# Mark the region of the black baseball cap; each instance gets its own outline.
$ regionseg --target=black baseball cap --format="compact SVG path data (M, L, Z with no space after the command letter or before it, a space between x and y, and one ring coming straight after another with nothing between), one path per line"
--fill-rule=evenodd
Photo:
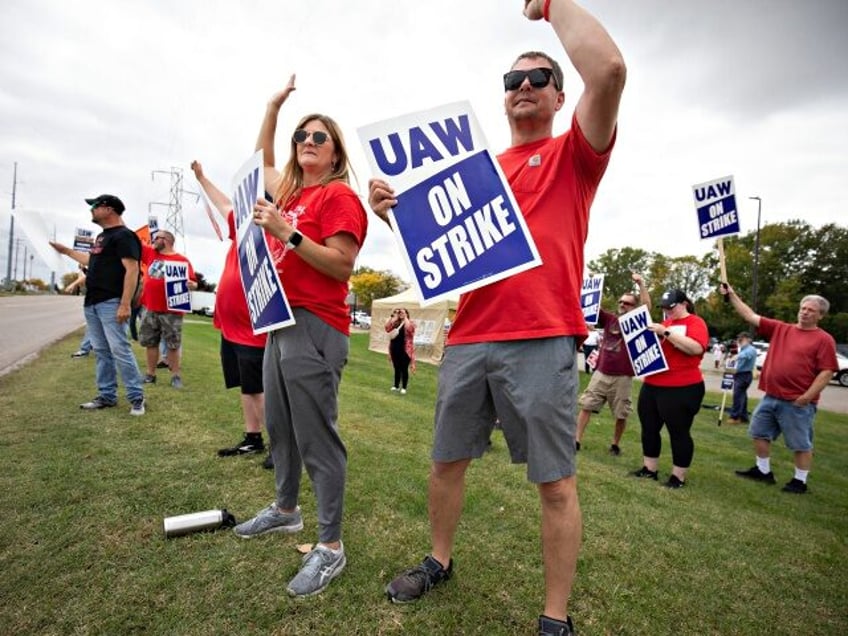
M105 206L110 207L119 215L125 211L125 207L122 201L116 196L108 194L103 194L93 198L85 199L86 203L93 207L100 206Z
M678 304L687 302L688 299L686 295L682 290L676 289L665 290L660 301L660 307L666 309L672 308Z

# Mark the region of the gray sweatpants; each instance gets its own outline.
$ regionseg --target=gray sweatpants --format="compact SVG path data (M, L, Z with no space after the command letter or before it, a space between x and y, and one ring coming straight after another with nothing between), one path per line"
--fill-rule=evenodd
M343 368L346 363L349 345L347 336L334 329L307 310L294 308L296 325L269 333L263 363L263 378L265 393L265 419L275 470L277 507L291 509L297 505L302 471L304 465L310 478L316 498L320 542L338 541L341 536L347 456L345 447L338 433L338 392Z

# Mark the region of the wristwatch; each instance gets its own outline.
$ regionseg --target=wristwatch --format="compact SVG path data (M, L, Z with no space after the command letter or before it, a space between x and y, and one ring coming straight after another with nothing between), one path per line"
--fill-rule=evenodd
M295 229L290 236L285 246L290 249L295 249L299 246L303 239L303 235Z
M668 338L671 334L672 333L668 330L665 330L663 333L663 337L666 338Z

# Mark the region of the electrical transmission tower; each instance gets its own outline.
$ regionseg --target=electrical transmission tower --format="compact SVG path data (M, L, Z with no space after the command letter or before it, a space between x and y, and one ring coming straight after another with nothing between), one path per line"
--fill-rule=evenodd
M159 227L170 230L177 240L182 239L183 251L187 253L187 247L185 239L184 223L182 209L182 197L187 193L199 199L198 193L183 190L183 169L176 167L171 167L169 171L159 170L152 171L151 177L154 181L157 174L168 174L170 179L169 202L149 202L148 214L152 214L153 206L163 206L167 208L165 220Z

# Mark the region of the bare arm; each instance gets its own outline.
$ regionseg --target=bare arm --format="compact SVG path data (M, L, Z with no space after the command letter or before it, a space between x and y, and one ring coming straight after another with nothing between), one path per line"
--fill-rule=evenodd
M631 279L635 282L639 289L639 300L642 305L644 305L650 309L650 295L644 281L642 275L634 272Z
M297 255L318 271L339 281L347 281L352 273L359 250L359 246L352 235L345 233L339 233L326 239L324 244L318 243L305 236L296 249ZM284 243L289 241L294 229L277 210L276 206L261 198L255 206L254 223Z
M660 323L649 323L648 329L660 336L665 338L673 347L688 355L697 356L704 354L704 349L700 343L692 338L681 334L669 329ZM668 330L668 336L664 335Z
M812 402L830 382L833 376L833 370L826 369L819 372L808 389L793 402L799 406L804 406Z
M578 101L575 112L577 120L587 140L596 151L603 152L609 147L615 129L621 97L626 79L626 67L622 55L614 41L596 18L571 0L550 0L549 19L568 57L583 80L584 90ZM533 21L541 18L545 0L525 0L524 14Z
M138 283L139 269L139 262L132 258L122 258L121 261L125 269L122 294L116 316L116 321L120 323L126 322L130 318L131 312L131 301Z
M761 317L757 314L746 304L740 299L731 286L727 283L722 283L719 288L719 292L730 299L730 303L739 315L748 323L759 328Z
M226 221L229 213L233 208L230 198L216 187L204 174L202 166L198 161L194 160L191 164L191 168L194 173L197 180L207 196L217 210L220 216Z
M84 266L88 266L90 256L88 252L82 252L74 250L60 243L53 241L49 241L49 244L59 253L69 257Z
M274 146L278 114L283 104L295 89L295 75L292 74L285 88L272 96L267 105L265 115L262 122L256 144L256 150L262 150L264 158L266 189L271 192L275 190L280 174L274 167L275 163L275 151Z

